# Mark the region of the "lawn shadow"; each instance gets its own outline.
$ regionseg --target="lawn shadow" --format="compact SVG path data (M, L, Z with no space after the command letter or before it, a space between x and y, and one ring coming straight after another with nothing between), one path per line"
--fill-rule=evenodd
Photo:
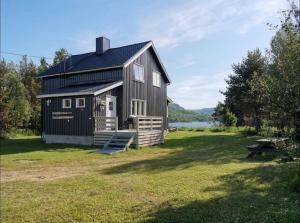
M225 192L225 196L217 196L208 200L196 200L182 205L182 201L172 200L164 202L154 209L151 210L147 213L146 220L142 221L143 223L158 222L162 223L167 222L177 223L192 222L290 222L299 222L300 216L300 199L299 195L288 190L288 175L293 167L296 171L296 164L290 164L266 166L248 169L232 174L219 177L221 183L215 186L206 187L203 192L199 191L199 193L211 192L212 194L220 192Z
M176 139L166 139L165 144L158 147L169 150L171 151L166 154L158 157L149 159L131 162L116 166L103 170L103 174L118 174L128 172L150 172L170 170L177 168L186 169L196 164L194 163L203 164L222 164L234 162L241 162L248 161L246 158L248 152L245 147L247 145L253 141L252 137L247 138L239 135L205 135L201 136L194 136Z
M95 149L94 147L90 146L85 146L66 144L47 144L40 138L24 138L20 139L1 139L0 142L0 155L5 155L22 153L38 151L55 151L64 152L74 150L88 150Z

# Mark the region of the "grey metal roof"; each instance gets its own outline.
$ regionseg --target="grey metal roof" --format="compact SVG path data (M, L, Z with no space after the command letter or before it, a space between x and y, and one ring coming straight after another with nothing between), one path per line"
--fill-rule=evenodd
M44 77L49 76L55 74L65 73L78 72L87 70L91 70L104 68L120 66L122 65L149 43L152 41L148 41L144 42L115 48L111 48L106 51L102 54L98 55L96 52L84 53L86 54L73 55L65 61L48 69L48 70L41 74L40 77Z
M38 98L53 97L67 96L76 95L80 95L99 94L96 92L102 93L101 90L106 91L114 88L119 86L123 84L123 81L114 81L116 82L112 82L100 84L94 84L82 85L72 86L56 89L55 89L51 91L46 94L38 95Z

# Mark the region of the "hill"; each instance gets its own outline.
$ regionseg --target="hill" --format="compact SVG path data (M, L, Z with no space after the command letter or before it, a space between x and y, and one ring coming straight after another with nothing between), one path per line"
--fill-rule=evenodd
M204 108L200 109L193 109L192 111L196 112L200 114L207 115L212 115L214 113L215 109L216 108Z
M170 105L169 103L169 121L172 122L182 122L201 121L208 121L212 120L212 119L211 115L201 114L197 112L191 110L187 110L185 109L181 106L175 103L171 103Z
M170 103L169 106L169 108L177 110L185 110L183 107L178 104L174 103Z

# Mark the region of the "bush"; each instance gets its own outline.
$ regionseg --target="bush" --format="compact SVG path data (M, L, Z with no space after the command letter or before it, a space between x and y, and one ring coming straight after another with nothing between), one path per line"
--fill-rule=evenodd
M210 131L213 132L225 132L226 130L226 128L222 127L214 127L216 128L211 128Z
M7 135L8 138L20 137L25 136L33 136L40 135L40 132L31 130L29 129L14 129L10 131Z
M289 181L289 185L290 189L294 192L296 192L300 193L300 165L296 173L292 175L291 176Z
M195 128L187 127L181 127L177 129L179 130L177 131L193 131L194 129Z
M202 132L203 132L207 129L203 128L196 128L195 131Z

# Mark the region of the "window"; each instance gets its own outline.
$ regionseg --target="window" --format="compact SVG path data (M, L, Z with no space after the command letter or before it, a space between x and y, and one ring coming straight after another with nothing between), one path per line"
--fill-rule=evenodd
M62 103L62 107L65 108L71 108L71 99L63 99Z
M153 71L153 86L160 87L161 87L161 76L159 72L155 71Z
M133 99L131 102L131 115L134 116L146 116L146 101L144 100Z
M109 102L109 110L112 111L113 111L113 102Z
M85 98L76 98L76 108L85 108Z
M136 81L144 82L144 68L143 66L138 64L134 64L133 66L134 72L134 76Z

